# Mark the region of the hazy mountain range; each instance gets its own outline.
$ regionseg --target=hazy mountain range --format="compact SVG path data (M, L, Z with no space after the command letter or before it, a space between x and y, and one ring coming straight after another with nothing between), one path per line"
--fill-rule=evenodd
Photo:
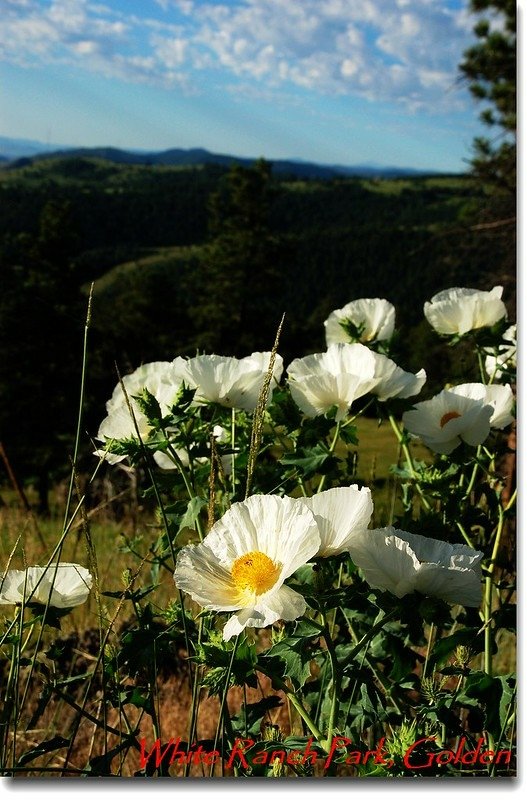
M148 165L193 166L203 164L214 164L229 166L236 163L246 167L254 164L256 158L244 158L231 155L213 153L201 148L184 149L178 148L152 152L120 149L113 147L72 147L41 142L35 140L19 139L0 136L0 159L2 167L12 169L27 165L31 161L61 157L85 157L100 158L114 163ZM440 174L436 171L396 167L373 164L343 165L324 165L298 159L284 160L275 160L269 159L272 163L274 172L291 174L300 177L326 179L342 176L377 177L387 178L392 177L431 174Z

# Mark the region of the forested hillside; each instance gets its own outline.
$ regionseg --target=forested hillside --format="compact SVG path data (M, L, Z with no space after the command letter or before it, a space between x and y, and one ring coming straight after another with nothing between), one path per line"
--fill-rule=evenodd
M143 362L195 353L197 349L237 355L270 348L282 313L287 313L280 349L285 361L324 348L323 321L331 311L358 297L384 296L397 306L397 327L412 334L412 352L400 352L402 366L427 369L430 393L440 384L448 366L435 353L436 339L422 319L422 303L438 290L454 285L488 288L495 283L505 283L505 299L513 304L514 247L509 226L487 225L485 221L496 198L470 177L454 176L383 179L343 178L322 181L273 176L270 165L262 161L252 168L216 166L176 167L117 164L86 157L65 157L25 163L0 171L0 265L3 285L0 301L0 437L21 475L47 475L68 465L68 441L74 434L81 367L82 337L90 282L95 281L88 356L86 430L94 436L106 400L116 380L115 364L125 373Z

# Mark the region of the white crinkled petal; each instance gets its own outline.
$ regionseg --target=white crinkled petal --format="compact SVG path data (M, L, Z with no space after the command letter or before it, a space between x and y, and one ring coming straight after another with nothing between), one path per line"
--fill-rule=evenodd
M289 387L293 400L305 415L309 417L315 417L327 413L332 407L337 406L337 421L343 419L348 412L353 396L352 386L344 387L342 381L332 374L325 372L315 374L289 381ZM353 384L357 384L356 378Z
M257 371L264 375L266 374L269 368L271 355L270 351L264 352L254 352L249 356L246 357L241 361L250 368L250 371ZM283 358L276 352L273 370L273 379L278 383L280 380L284 369L283 362Z
M252 412L256 407L270 361L271 352L256 352L245 358L240 359L212 354L199 356L188 360L184 368L179 370L186 385L196 389L195 402L200 403L214 402L230 408L237 408ZM279 381L283 368L283 359L277 353L273 373L274 381Z
M295 359L288 365L287 372L290 379L299 380L314 374L329 372L325 362L325 354L321 353L315 353L302 358Z
M146 438L151 428L146 417L139 409L135 402L131 400L131 406L133 417L128 406L125 402L119 405L115 405L109 413L107 417L102 421L98 431L97 438L102 441L106 439L123 440L133 438L137 438L137 429L142 439Z
M514 419L512 412L514 401L514 397L511 386L507 384L503 385L487 385L479 383L468 383L452 387L450 391L461 396L478 399L483 403L492 407L492 414L490 420L490 427L500 429L504 428L511 423Z
M463 430L460 434L461 438L468 444L472 446L477 446L483 443L489 435L490 431L490 420L492 413L492 408L488 405L481 406L467 411L463 418L465 424Z
M321 545L317 555L325 557L347 551L350 543L357 534L367 529L373 512L373 506L370 489L364 487L359 489L357 485L333 488L307 498L300 499L313 513L317 522L321 539Z
M514 402L514 397L511 386L508 383L503 385L490 385L486 386L487 396L487 402L491 404L494 410L490 422L491 427L502 430L514 421L514 417L512 413Z
M167 470L174 470L179 469L177 465L171 457L166 453L162 451L156 451L153 455L154 460L158 466L162 469ZM187 454L185 451L181 451L183 453Z
M280 620L291 621L303 615L307 607L304 598L298 593L286 586L281 586L277 591L267 596L265 601L261 601L253 608L246 608L231 617L223 628L223 640L228 640L234 636L239 634L247 627L267 627Z
M332 407L337 406L336 421L341 421L347 414L353 402L367 393L375 384L375 378L364 378L358 374L352 374L344 371L336 374L328 371L321 371L316 374L307 375L297 379L289 381L289 386L293 399L306 416L313 417L327 413Z
M422 369L416 374L405 371L397 365L393 360L382 354L374 353L376 368L375 374L376 384L371 390L373 394L377 395L381 402L394 397L406 398L413 396L420 392L426 380L426 372Z
M393 528L362 531L352 538L349 549L353 561L362 571L365 579L372 587L387 590L394 594L399 598L413 591L419 563L407 542L396 536Z
M201 544L184 546L178 554L174 576L175 585L182 591L186 592L198 603L205 608L212 610L223 610L227 611L239 609L243 604L238 589L234 583L229 569L219 563L217 556L209 547L205 539Z
M479 607L482 596L481 571L479 567L475 569L454 567L435 564L422 564L418 572L415 586L416 590L426 595L436 597L452 604L458 604L470 607Z
M16 604L22 602L24 595L24 585L26 578L26 574L25 570L13 570L6 571L5 575L0 575L0 604Z
M178 381L173 362L166 362L152 362L144 364L139 367L133 372L122 377L122 386L120 381L116 386L111 398L106 404L108 413L117 407L126 404L126 394L130 400L135 395L139 395L145 387L152 394L157 397L158 393L161 388L173 383L178 385ZM123 390L124 385L125 393Z
M374 353L367 347L359 343L341 344L330 345L324 355L323 362L326 369L335 375L346 374L355 375L365 382L369 380L374 380L376 376L376 362ZM369 388L375 384L372 382Z
M481 560L484 554L464 545L448 543L392 528L386 528L362 534L359 547L351 548L352 558L363 571L365 579L374 587L387 589L400 598L413 590L448 601L468 606L479 606L481 599ZM367 533L376 535L371 540L367 539Z

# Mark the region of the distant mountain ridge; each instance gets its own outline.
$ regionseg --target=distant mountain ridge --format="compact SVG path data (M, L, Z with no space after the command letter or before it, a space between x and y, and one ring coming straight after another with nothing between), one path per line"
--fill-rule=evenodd
M16 169L34 161L61 158L99 158L116 164L182 166L197 166L205 164L215 164L227 167L236 164L243 166L252 166L258 159L215 153L202 148L183 149L179 148L150 152L126 150L110 146L106 147L68 147L46 144L34 140L14 139L0 136L0 168ZM336 165L325 165L301 160L265 159L270 161L276 174L288 174L293 176L307 178L329 179L345 176L390 178L410 176L441 174L439 171L364 164L352 166Z

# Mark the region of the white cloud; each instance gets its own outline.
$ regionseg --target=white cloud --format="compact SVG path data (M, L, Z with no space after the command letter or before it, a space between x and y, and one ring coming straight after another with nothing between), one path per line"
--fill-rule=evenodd
M454 12L444 0L274 0L201 0L151 0L149 16L140 17L126 14L126 5L116 0L106 0L105 5L87 0L52 0L49 4L35 0L3 0L4 16L0 39L0 57L19 63L60 62L71 61L84 68L132 81L198 86L211 80L204 70L227 74L227 80L255 81L266 91L282 87L289 92L297 87L329 95L357 95L368 99L406 105L408 109L423 108L435 110L452 106L462 52L471 44L473 20L464 8Z

